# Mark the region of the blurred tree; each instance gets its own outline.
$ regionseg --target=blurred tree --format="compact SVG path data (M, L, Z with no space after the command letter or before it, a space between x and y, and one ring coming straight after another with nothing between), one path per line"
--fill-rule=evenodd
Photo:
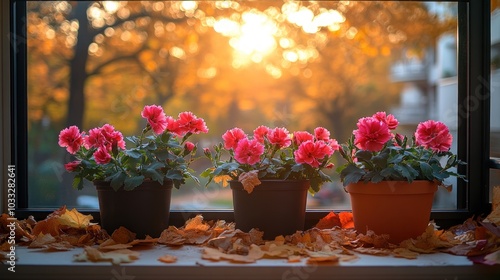
M62 155L56 143L43 146L34 133L41 131L58 131L65 126L77 125L86 129L109 122L126 134L136 133L140 112L144 104L160 104L172 115L185 110L192 110L207 120L214 141L219 141L221 133L233 126L241 126L248 132L258 124L285 126L291 130L310 129L320 125L328 128L339 141L344 141L353 128L358 117L381 110L388 110L397 99L400 89L389 81L390 65L396 60L408 57L422 57L439 35L456 27L456 21L442 19L428 12L426 5L417 2L315 1L106 1L29 1L28 16L29 52L28 99L31 140L29 151L33 153L34 165L50 159L58 163ZM60 163L54 168L57 178L64 171ZM67 202L70 193L61 194Z

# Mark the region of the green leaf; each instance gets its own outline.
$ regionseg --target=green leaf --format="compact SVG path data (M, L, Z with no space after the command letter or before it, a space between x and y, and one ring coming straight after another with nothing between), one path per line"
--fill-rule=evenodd
M304 166L301 164L296 164L292 166L291 169L294 172L300 172L304 170Z
M394 165L394 169L402 175L408 182L412 182L418 175L418 173L415 169L408 165L404 164L396 165Z
M145 176L152 179L153 180L158 182L161 184L163 184L163 175L156 170L152 168L148 168L144 170L143 171L144 176Z
M387 164L387 163L389 155L388 153L382 153L378 155L373 157L372 160L375 165L378 169L381 169L388 165Z
M422 172L422 174L425 178L429 180L433 180L433 170L431 166L428 163L424 162L420 162L420 168Z
M162 161L166 161L169 157L170 155L167 149L163 149L155 151L155 154L158 159Z
M125 153L127 155L131 157L131 158L138 159L142 156L142 153L135 149L129 149L131 150L126 150Z
M135 136L130 136L125 138L127 139L127 140L136 145L139 143L139 138Z
M345 168L343 169L341 173L341 177L343 182L344 187L345 186L352 183L356 183L365 175L365 171L359 168L354 164L350 164Z
M397 164L401 163L404 157L402 156L404 155L398 154L393 157L391 157L388 161L389 164Z
M133 189L140 185L144 180L145 177L142 175L138 175L140 176L128 177L124 180L124 190L128 191Z
M110 186L116 191L122 186L126 177L127 177L125 173L120 171L106 178L106 181L110 181Z
M82 177L78 176L75 176L72 183L72 187L76 189L81 190L83 187L83 182Z
M372 157L373 156L372 152L365 150L358 150L355 155L358 160L365 161L369 161Z
M172 180L183 180L184 178L183 173L179 170L169 170L166 175L166 177Z
M384 180L389 179L393 179L402 178L401 174L398 172L392 167L387 167L382 170L381 170L379 174L384 177Z

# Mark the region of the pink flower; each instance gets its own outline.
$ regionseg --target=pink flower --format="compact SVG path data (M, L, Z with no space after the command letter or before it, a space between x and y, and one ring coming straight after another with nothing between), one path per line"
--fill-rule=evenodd
M85 138L84 140L84 144L87 149L93 148L97 148L105 145L106 144L106 140L104 136L101 131L101 128L92 128L94 129L90 129L88 134Z
M391 139L391 134L387 124L384 122L372 117L360 118L357 124L358 129L353 131L355 138L355 145L360 149L372 151L380 151L386 142Z
M76 171L80 165L81 161L77 160L75 161L73 161L66 164L64 166L67 171L70 172Z
M302 143L306 141L312 141L314 140L314 136L310 133L306 131L298 131L294 133L293 138L294 144L298 146Z
M185 149L190 152L193 151L194 147L195 149L195 144L189 141L186 141L185 144Z
M244 138L237 142L237 146L235 150L235 159L241 164L247 164L252 165L260 161L260 157L264 152L264 145L256 139L251 140Z
M85 137L84 144L87 149L105 147L110 152L113 146L113 145L117 145L120 149L125 149L125 143L122 136L121 132L115 130L114 126L106 124L101 127L89 130L89 135Z
M330 137L330 133L326 128L322 127L318 127L314 129L314 133L316 140L319 140L328 141L329 137Z
M387 124L389 129L392 130L396 129L399 123L397 119L392 114L386 115L386 112L376 112L372 117Z
M280 148L285 148L291 145L291 143L292 139L290 138L288 130L285 128L276 128L269 130L267 138L271 144L276 145Z
M111 158L111 156L108 151L105 147L99 147L97 150L93 155L95 160L97 164L105 164L110 162Z
M166 120L167 124L167 130L177 135L181 136L185 133L181 127L179 125L178 121L176 120L172 117L171 116L167 116Z
M234 128L230 130L227 130L222 136L222 137L224 141L224 148L229 150L230 149L236 149L237 146L239 141L246 138L247 137L243 130L239 128Z
M300 164L308 164L313 167L316 168L320 166L321 162L325 157L325 156L329 156L333 154L333 149L323 141L319 141L315 142L309 140L302 143L294 153L295 161Z
M163 108L157 105L146 105L141 113L141 116L147 120L152 129L153 129L154 133L158 135L163 133L166 130L167 126L167 118L163 110Z
M80 148L84 141L82 134L77 126L71 126L68 128L66 128L61 131L59 135L59 139L58 144L62 147L66 147L66 150L71 154L75 154Z
M199 118L192 113L190 112L183 112L179 114L177 122L179 128L183 133L181 134L185 134L189 132L193 134L206 133L208 132L208 129L206 125L204 120L201 118Z
M116 130L115 129L112 125L106 124L101 128L101 132L106 142L105 144L109 151L115 143L120 149L125 149L125 141L124 141L122 133Z
M334 151L338 151L340 148L340 146L337 140L335 139L330 139L328 140L328 144Z
M436 152L444 152L449 151L453 140L452 136L447 126L443 123L438 121L428 120L419 124L415 133L416 144L424 147L425 148L429 148Z
M260 143L264 143L265 136L267 135L270 129L269 127L261 125L261 126L258 127L253 131L254 135L254 139L257 139Z

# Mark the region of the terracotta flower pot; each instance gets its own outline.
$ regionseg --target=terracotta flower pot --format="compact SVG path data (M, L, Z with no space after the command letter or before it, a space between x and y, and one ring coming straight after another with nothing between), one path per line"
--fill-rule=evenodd
M438 187L437 183L423 180L410 183L403 181L385 181L378 183L370 183L359 182L354 184L350 184L345 188L350 195L355 227L358 232L366 233L367 229L372 230L377 234L389 234L390 238L390 242L397 244L404 240L417 237L424 232L429 222L434 194Z
M236 227L241 230L247 232L253 228L257 228L264 232L264 239L269 240L273 240L276 236L293 234L298 230L303 230L304 228L307 193L310 185L309 181L275 180L261 180L261 184L255 187L252 193L247 193L240 182L236 181L230 181L233 197L234 215Z
M174 182L165 180L163 186L155 181L150 181L144 182L138 187L130 191L126 191L121 188L117 191L113 190L108 182L100 181L94 181L97 190L100 210L101 225L110 235L116 229L122 226L137 234L137 238L143 238L147 235L154 237L159 237L162 231L168 227L168 222L170 210L171 192Z

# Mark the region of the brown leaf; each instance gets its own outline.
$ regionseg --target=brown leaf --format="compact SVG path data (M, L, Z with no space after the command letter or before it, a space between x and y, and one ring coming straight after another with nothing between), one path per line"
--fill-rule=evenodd
M132 262L138 259L140 253L126 249L110 251L111 252L102 252L95 248L88 246L86 246L81 254L75 255L74 258L75 261L93 261L91 262L109 261L115 264L125 263Z
M185 223L184 230L192 230L207 231L211 226L203 221L203 216L201 215L196 215L194 218L190 219Z
M258 170L252 170L252 171L241 173L238 178L239 182L241 182L243 186L243 187L249 194L253 192L254 187L261 184L261 182L258 178Z
M417 259L417 258L419 254L410 250L406 248L397 248L393 250L393 255L396 257L410 259Z
M136 238L136 234L132 232L126 228L122 226L121 226L112 233L111 238L117 243L124 244L128 243L132 241Z
M341 224L339 216L332 211L331 210L325 217L321 218L319 222L315 225L316 228L321 229L330 229L336 226L341 228Z
M239 263L252 263L259 259L263 257L264 253L262 251L256 244L252 244L249 251L247 255L231 254L226 253L222 252L217 249L207 247L203 248L202 259L217 261L224 260L228 260L232 262Z
M39 233L31 243L28 247L29 248L45 248L45 245L55 242L56 242L56 238L51 235L52 234L46 233L48 234Z
M172 255L167 255L169 254L161 256L157 259L160 261L166 263L175 263L177 261L177 257Z
M90 221L94 218L90 215L84 215L77 211L76 209L71 209L73 210L66 210L59 218L59 222L61 225L65 225L70 227L73 228L85 229L90 223Z

